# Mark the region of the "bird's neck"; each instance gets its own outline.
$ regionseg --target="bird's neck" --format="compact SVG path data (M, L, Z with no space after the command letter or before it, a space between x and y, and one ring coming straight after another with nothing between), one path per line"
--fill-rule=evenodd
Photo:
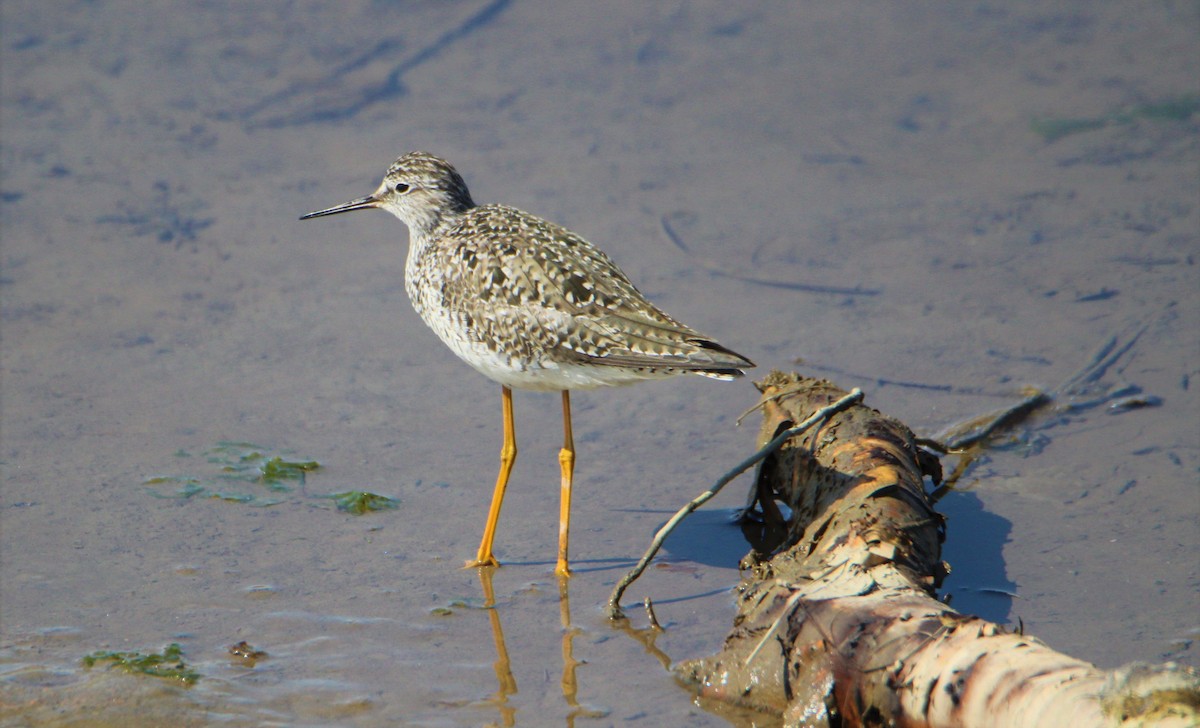
M409 246L406 263L406 271L410 280L429 253L435 242L446 235L451 229L460 224L465 211L457 211L447 208L441 208L436 210L431 210L418 218L406 220L409 230Z
M415 212L410 212L405 221L409 228L414 240L421 239L434 239L447 229L456 225L461 218L474 205L469 198L464 200L448 200L443 204L427 206Z

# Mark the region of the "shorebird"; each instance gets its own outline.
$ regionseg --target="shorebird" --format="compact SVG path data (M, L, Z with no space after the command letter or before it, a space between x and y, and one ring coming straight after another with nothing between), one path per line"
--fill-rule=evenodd
M476 205L459 173L447 161L426 152L412 152L397 159L388 169L379 188L366 197L304 215L301 220L372 208L387 210L406 224L410 233L404 287L417 313L453 352L479 372L501 385L503 430L500 468L478 553L466 566L498 565L492 546L507 484L517 453L512 406L512 388L561 392L564 440L560 453L561 495L557 574L569 575L568 548L571 492L575 457L569 399L570 390L622 385L686 372L724 380L740 377L753 362L672 318L647 300L608 256L572 231L524 211L498 204Z

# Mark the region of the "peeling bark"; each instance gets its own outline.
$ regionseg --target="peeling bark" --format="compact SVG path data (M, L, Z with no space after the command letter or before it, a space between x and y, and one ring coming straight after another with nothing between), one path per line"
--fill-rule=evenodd
M756 481L767 533L776 533L775 544L765 544L745 559L746 577L739 588L739 612L720 654L680 665L676 673L705 696L780 715L788 726L1074 726L1195 725L1200 712L1200 681L1193 670L1172 665L1135 665L1110 672L1054 651L1040 641L973 616L958 613L934 597L947 570L940 557L944 523L926 498L924 479L941 480L939 461L916 445L914 435L900 423L860 404L799 435L761 463ZM774 372L758 386L763 395L764 423L759 442L764 442L845 394L828 382ZM786 505L791 514L785 521L775 501Z

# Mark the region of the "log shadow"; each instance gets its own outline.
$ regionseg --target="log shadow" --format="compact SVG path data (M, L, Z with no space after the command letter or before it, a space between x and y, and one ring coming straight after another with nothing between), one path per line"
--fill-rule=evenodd
M942 554L952 569L945 580L941 593L960 612L977 615L991 622L1006 623L1011 619L1013 602L1018 586L1006 577L1003 547L1009 540L1012 528L1010 521L987 510L981 499L974 493L955 490L948 493L938 501L938 511L947 519L947 535Z

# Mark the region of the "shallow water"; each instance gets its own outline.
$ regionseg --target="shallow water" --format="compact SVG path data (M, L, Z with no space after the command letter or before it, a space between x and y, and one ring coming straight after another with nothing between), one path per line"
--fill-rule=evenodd
M610 253L653 301L768 369L797 367L867 391L868 402L925 433L1014 400L1021 384L1056 385L1110 335L1146 330L1106 379L1134 384L1163 404L1112 415L1099 408L1063 414L1037 430L1032 445L991 453L946 500L954 606L1023 627L1063 651L1111 667L1132 659L1197 661L1200 409L1193 381L1200 367L1198 119L1138 113L1152 103L1197 97L1195 4L940 6L795 6L770 12L720 2L671 6L517 3L202 4L165 8L130 2L78 3L66 11L20 0L0 6L2 266L0 594L2 724L211 724L369 725L750 724L697 708L663 663L715 652L730 623L737 561L747 547L725 518L744 496L737 483L668 543L663 562L631 589L629 604L651 595L668 630L648 646L604 620L601 603L665 518L751 450L756 426L733 423L757 398L750 384L683 379L573 397L579 455L572 546L578 565L565 602L552 575L557 507L558 397L516 393L520 457L500 525L494 610L475 574L457 566L475 551L499 448L499 389L461 365L421 324L403 295L404 227L383 213L300 223L297 215L368 193L393 157L415 148L441 153L460 167L478 200L511 203L572 227ZM324 465L274 506L171 497L151 476L206 474L205 452L226 440L248 441ZM96 650L158 651L175 641L203 677L192 689L79 664ZM363 489L399 498L400 508L355 518L318 495ZM1101 119L1096 128L1048 141L1030 126L1035 119ZM250 666L227 653L243 640L269 655Z

